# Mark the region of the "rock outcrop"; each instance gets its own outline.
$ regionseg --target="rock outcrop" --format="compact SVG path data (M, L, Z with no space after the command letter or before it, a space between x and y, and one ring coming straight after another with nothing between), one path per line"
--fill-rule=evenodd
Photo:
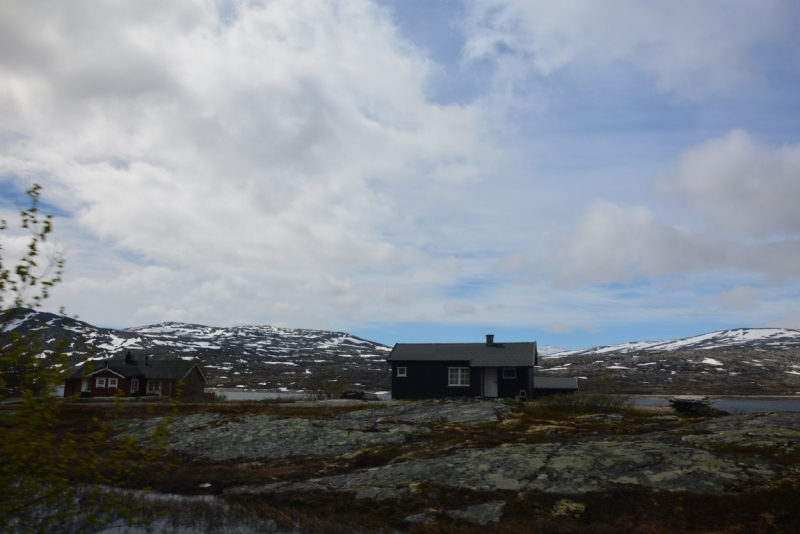
M632 486L661 491L684 491L700 494L726 494L757 489L798 472L791 462L769 462L769 455L797 454L800 441L800 413L759 414L718 417L687 424L677 416L663 415L636 421L636 432L571 437L569 424L532 420L519 432L541 436L534 443L491 441L493 434L503 435L526 414L502 402L457 400L409 403L398 405L375 404L329 418L270 415L225 416L218 414L200 414L175 417L168 448L209 462L248 461L314 456L335 459L339 467L328 476L281 478L224 488L227 494L337 491L352 492L356 499L398 499L410 494L415 487L425 483L465 490L496 493L533 491L571 496ZM575 417L576 424L622 428L628 415L612 414ZM412 443L437 441L439 433L447 433L449 444L422 455L391 453ZM342 462L378 450L388 451L370 468L342 468ZM489 507L454 511L451 517L480 516L479 524L491 523ZM143 434L158 425L159 419L128 422L128 433ZM451 442L457 436L483 436L485 445ZM408 517L410 523L426 523L428 516ZM498 517L503 509L495 507Z

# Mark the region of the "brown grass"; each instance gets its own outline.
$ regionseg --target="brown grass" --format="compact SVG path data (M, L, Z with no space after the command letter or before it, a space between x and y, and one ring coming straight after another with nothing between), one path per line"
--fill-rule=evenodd
M635 488L573 496L556 495L537 492L476 492L423 484L412 494L399 499L389 499L381 501L355 499L352 493L323 492L319 493L287 493L270 495L226 496L225 500L250 511L257 510L261 518L278 518L281 526L304 525L308 532L398 531L416 534L464 534L490 532L501 534L536 532L549 533L632 533L636 534L709 533L729 534L795 532L800 522L800 509L795 505L800 495L797 484L788 481L768 490L738 495L697 495L684 492L656 492ZM506 502L501 524L485 527L449 517L445 511L498 500ZM436 518L435 525L412 525L403 520L406 516L425 512ZM556 514L565 498L578 505L573 513Z

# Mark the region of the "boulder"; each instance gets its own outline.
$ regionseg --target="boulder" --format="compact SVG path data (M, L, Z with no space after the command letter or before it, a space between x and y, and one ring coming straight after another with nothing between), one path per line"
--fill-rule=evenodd
M669 399L669 402L677 413L689 413L702 414L710 411L711 400L709 397L699 396L675 396Z
M357 400L363 400L367 401L374 400L379 400L379 397L375 394L363 391L350 389L345 391L340 395L340 399Z
M466 511L454 510L450 510L445 513L456 519L462 519L476 523L482 526L485 526L491 523L499 523L502 515L505 502L492 502L469 507Z

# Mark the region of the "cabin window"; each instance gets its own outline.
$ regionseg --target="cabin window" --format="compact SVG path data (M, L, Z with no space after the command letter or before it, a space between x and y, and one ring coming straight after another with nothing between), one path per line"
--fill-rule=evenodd
M467 367L449 367L448 370L449 381L448 386L470 386L470 369Z
M139 383L138 379L132 379L131 382L131 393L135 393L138 392L139 387Z
M407 367L397 367L397 376L400 377L407 377Z
M96 378L96 387L101 388L105 388L106 380L105 378Z
M151 380L147 382L147 394L161 394L162 386L161 381L153 381Z
M116 378L109 378L108 381L108 387L111 388L116 388L118 385L118 379Z
M505 379L515 379L516 377L516 370L515 368L512 368L508 369L502 369L502 378Z

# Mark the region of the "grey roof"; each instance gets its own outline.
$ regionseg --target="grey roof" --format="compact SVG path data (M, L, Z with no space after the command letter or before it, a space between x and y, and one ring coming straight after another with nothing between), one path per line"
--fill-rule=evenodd
M206 383L206 378L199 365L194 361L172 360L151 360L147 361L135 361L131 363L127 363L123 360L92 361L92 372L88 373L88 364L82 366L66 380L78 379L106 370L110 371L124 377L150 379L179 380L185 377L196 365Z
M396 344L386 360L390 362L415 361L467 361L471 367L533 367L537 352L536 342L524 342L522 343L496 343L490 346L483 343L413 344L401 343Z
M560 378L552 377L534 377L534 389L578 389L577 377L564 377Z

